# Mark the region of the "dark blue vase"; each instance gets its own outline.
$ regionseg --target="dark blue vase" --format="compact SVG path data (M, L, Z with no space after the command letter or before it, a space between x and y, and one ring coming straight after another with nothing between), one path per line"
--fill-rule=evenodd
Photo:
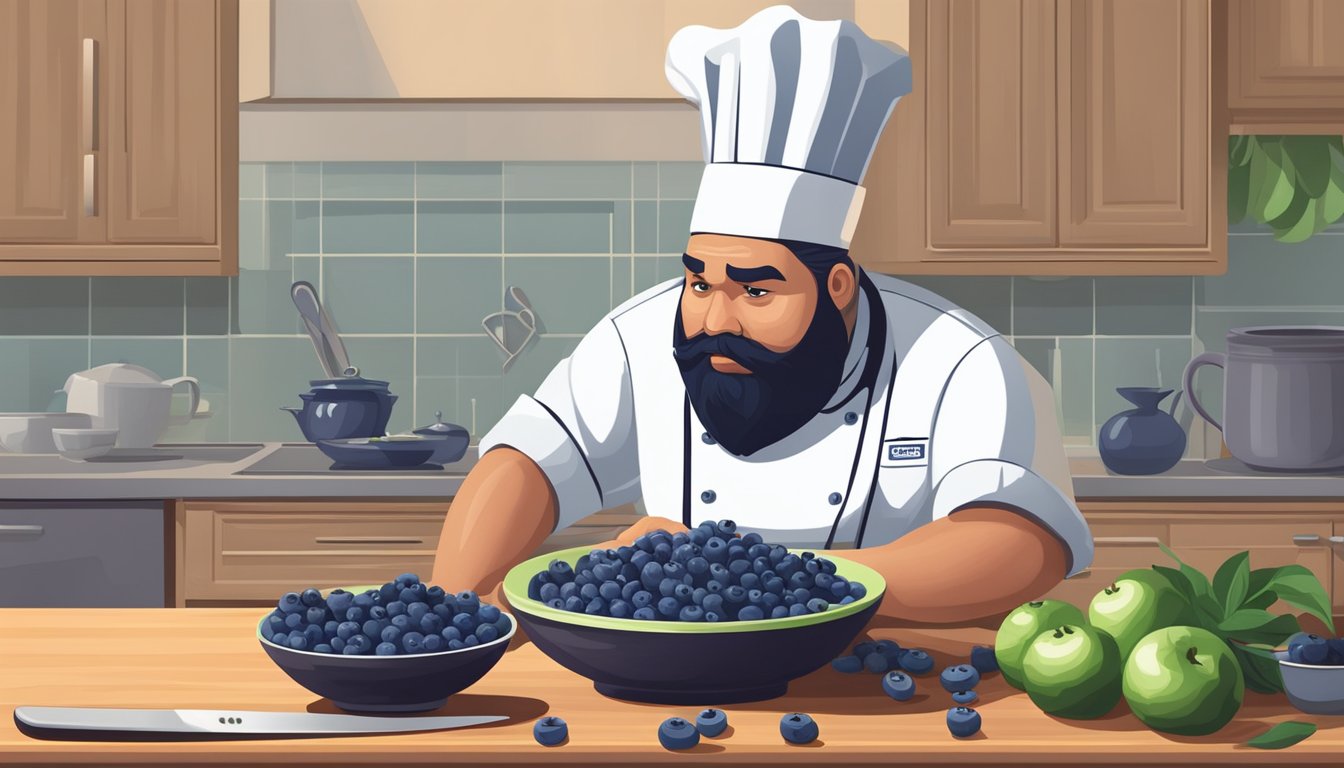
M1171 413L1164 412L1157 406L1174 390L1148 387L1121 387L1116 390L1123 398L1138 407L1116 414L1101 427L1098 444L1101 457L1106 467L1115 473L1130 475L1145 475L1161 473L1176 465L1185 451L1186 435ZM1170 407L1173 413L1180 398L1179 394Z

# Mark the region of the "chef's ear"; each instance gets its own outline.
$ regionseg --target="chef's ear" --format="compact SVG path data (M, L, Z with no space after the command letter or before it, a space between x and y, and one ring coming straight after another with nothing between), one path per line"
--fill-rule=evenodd
M826 281L827 290L838 310L845 311L857 297L857 283L853 270L843 262L832 265Z

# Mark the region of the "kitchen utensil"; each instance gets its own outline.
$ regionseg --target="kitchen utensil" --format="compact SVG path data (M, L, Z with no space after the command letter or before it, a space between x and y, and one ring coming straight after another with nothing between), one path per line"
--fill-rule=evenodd
M490 314L482 319L482 326L495 344L505 353L506 357L502 367L504 372L508 371L515 360L536 336L539 330L540 321L522 289L516 286L509 286L505 295L505 311Z
M1231 456L1256 469L1277 470L1321 471L1344 468L1344 327L1312 326L1268 326L1231 329L1227 335L1227 354L1207 352L1192 359L1185 369L1183 385L1194 410L1221 431ZM1205 364L1224 368L1224 420L1214 418L1203 406L1193 388L1194 374Z
M296 650L267 641L261 634L261 624L269 613L257 623L256 636L266 653L291 678L312 693L329 698L336 706L349 711L405 712L432 710L442 706L448 697L476 683L501 659L518 627L516 618L510 614L510 632L490 642L449 651L391 656L331 654ZM380 585L340 587L357 595Z
M103 429L72 429L54 428L51 432L57 450L66 459L81 460L105 455L112 451L115 446L118 431Z
M1286 651L1277 651L1273 653L1278 660L1286 695L1293 706L1306 714L1344 715L1344 666L1328 666L1303 664L1290 662Z
M351 365L347 351L328 314L322 306L313 286L305 281L296 281L291 288L291 296L307 329L319 359L328 378L333 379L339 376L352 377L358 376L358 369Z
M436 450L438 439L417 436L394 436L381 438L357 438L316 441L317 446L338 465L344 468L362 468L375 469L413 467L428 463Z
M313 443L321 440L376 436L384 432L389 413L385 412L374 392L346 392L343 398L335 400L323 400L311 395L301 395L304 405L300 408L282 405L281 409L289 412L294 416L305 439Z
M122 363L111 363L73 374L67 380L63 388L68 394L67 411L90 414L93 428L118 430L117 448L151 448L168 425L188 424L200 406L200 383L193 377L185 376L163 380L154 372L140 366ZM190 403L186 413L176 416L171 414L173 388L185 383L190 394Z
M225 737L268 736L343 736L386 733L413 732L460 728L508 720L506 715L420 717L382 717L316 713L237 710L165 709L135 709L76 707L20 706L13 711L16 723L39 732L90 732L106 734L111 741L118 733L127 735L158 734L212 734Z
M0 447L15 453L57 453L57 448L52 435L52 428L87 428L91 426L91 417L85 413L68 413L0 413Z
M556 558L574 565L591 547L576 547L531 558L510 570L504 579L504 593L523 631L541 651L566 668L594 681L595 690L609 697L662 704L717 705L770 699L785 694L789 681L819 669L846 650L877 609L886 587L881 574L860 564L826 553L837 564L837 573L868 586L866 597L816 613L787 618L713 623L635 620L589 615L553 608L527 597L527 582Z
M1137 407L1114 415L1103 425L1099 433L1098 446L1103 463L1113 472L1129 475L1148 475L1163 472L1174 466L1185 452L1186 436L1174 416L1182 394L1178 392L1168 413L1159 408L1161 401L1172 394L1173 390L1147 387L1120 387L1115 391Z
M463 426L442 422L442 411L435 411L436 422L428 426L413 430L413 434L434 440L436 447L429 461L440 464L452 463L461 459L465 454L470 439L467 431Z

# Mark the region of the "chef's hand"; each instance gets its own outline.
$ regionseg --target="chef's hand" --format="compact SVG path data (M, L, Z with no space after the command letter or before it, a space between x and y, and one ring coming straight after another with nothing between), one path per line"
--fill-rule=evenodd
M672 535L678 532L689 532L688 528L676 521L661 517L648 516L641 519L618 535L616 539L595 544L594 548L610 549L622 546L633 546L634 541L641 536L661 529Z

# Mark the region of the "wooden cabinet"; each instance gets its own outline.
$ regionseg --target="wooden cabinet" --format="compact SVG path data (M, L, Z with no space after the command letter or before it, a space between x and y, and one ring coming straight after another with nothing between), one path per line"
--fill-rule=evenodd
M1344 32L1344 3L1337 0L1233 0L1229 6L1229 61L1228 96L1233 120L1243 131L1272 133L1337 132L1344 123L1344 50L1337 44Z
M851 251L857 261L876 271L921 274L1214 274L1226 270L1226 142L1217 129L1224 117L1219 65L1225 50L1216 34L1224 9L1208 0L912 0L910 41L915 87L897 106L866 174L867 197Z
M0 112L11 117L0 122L0 175L9 182L0 186L0 275L214 275L237 274L237 1L225 0L0 0L0 105Z

